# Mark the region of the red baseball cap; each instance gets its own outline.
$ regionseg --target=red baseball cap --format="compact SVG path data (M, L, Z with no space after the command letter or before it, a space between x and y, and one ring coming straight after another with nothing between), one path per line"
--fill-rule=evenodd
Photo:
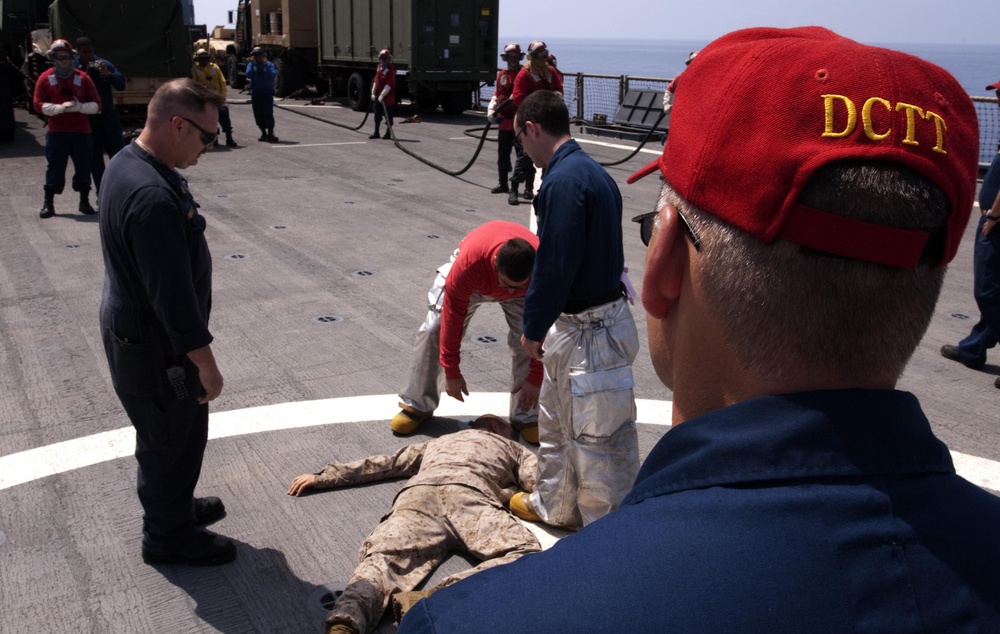
M986 90L1000 90L1000 81L999 79L996 83L986 86Z
M863 45L820 27L802 27L793 29L755 28L728 33L702 49L693 63L675 78L675 97L667 140L661 157L629 177L629 184L659 169L668 183L690 203L767 243L779 238L832 254L904 268L916 267L931 235L929 231L896 228L848 218L798 204L799 194L812 174L823 165L847 159L884 160L902 163L931 180L947 195L951 210L946 222L941 266L953 259L971 214L978 167L978 120L970 97L947 71L922 59L892 50Z

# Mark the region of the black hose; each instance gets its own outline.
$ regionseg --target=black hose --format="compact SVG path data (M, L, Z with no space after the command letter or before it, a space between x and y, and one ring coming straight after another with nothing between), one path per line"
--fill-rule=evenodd
M275 107L309 118L313 119L352 131L357 131L364 127L373 108L370 107L366 109L365 117L359 125L355 127L351 127L347 125L342 124L314 115L295 109L288 108L283 106L279 103L275 103ZM326 99L330 95L326 95L320 99Z

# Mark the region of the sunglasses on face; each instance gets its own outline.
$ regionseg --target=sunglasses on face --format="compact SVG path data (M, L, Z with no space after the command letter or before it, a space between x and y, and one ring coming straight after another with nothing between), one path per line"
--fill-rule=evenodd
M651 238L655 220L658 215L659 211L653 211L633 217L632 221L638 223L640 227L640 237L644 245L648 247ZM699 238L684 215L677 209L677 213L697 253L701 251L701 242Z
M210 133L202 128L195 122L185 117L178 115L179 117L193 126L200 132L200 141L205 145L212 145L217 139L220 133L218 129L215 133Z

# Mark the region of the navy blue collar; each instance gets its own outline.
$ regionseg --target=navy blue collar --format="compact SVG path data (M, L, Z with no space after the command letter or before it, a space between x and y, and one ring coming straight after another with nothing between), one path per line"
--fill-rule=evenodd
M854 389L808 392L756 398L708 413L672 428L655 446L640 469L636 483L622 504L636 503L648 497L700 488L800 478L869 476L926 473L955 473L948 448L933 434L915 396L903 391Z

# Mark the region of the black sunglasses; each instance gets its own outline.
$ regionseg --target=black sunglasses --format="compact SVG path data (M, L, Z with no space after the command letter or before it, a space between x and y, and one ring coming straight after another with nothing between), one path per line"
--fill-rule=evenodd
M528 122L526 121L519 132L515 135L515 142L519 142L519 139L526 129L526 128Z
M640 224L640 237L644 245L648 247L652 235L653 227L659 211L652 211L633 217L632 221ZM693 229L684 215L677 209L677 213L696 251L700 252L702 247L700 239Z
M200 133L200 140L205 145L211 145L215 143L220 133L218 129L214 134L207 131L202 128L195 122L183 116L177 115L177 116L195 127Z

